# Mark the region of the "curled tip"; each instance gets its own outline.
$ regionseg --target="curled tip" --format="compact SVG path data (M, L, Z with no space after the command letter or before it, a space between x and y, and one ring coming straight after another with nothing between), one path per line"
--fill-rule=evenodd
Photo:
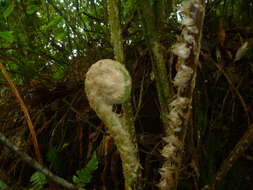
M109 59L104 59L98 61L92 65L86 74L85 85L85 90L89 101L91 102L99 100L103 103L110 105L116 104L120 104L124 102L129 98L131 90L131 78L128 72L124 66L120 63L116 61Z

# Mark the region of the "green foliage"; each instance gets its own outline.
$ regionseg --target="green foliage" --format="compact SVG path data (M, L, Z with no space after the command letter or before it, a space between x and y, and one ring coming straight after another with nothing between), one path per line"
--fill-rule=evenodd
M49 148L49 150L46 155L46 160L50 162L50 163L54 165L56 163L59 161L59 151L56 147L52 146L54 147Z
M53 71L52 75L53 79L58 80L62 79L65 75L65 70L67 69L63 66L65 65L54 65L52 71Z
M35 174L34 172L30 179L31 184L32 182L32 187L28 190L39 190L43 188L45 184L46 185L47 184L47 180L44 174L43 174L39 172L35 172Z
M39 7L35 5L29 5L26 10L26 13L30 15L33 14L39 10Z
M2 38L4 40L8 42L10 42L14 41L14 39L13 32L11 31L6 31L4 32L0 32L0 40Z
M79 113L79 105L72 96L72 83L66 85L65 82L79 72L86 73L80 69L89 65L102 58L113 58L113 53L110 38L108 21L107 0L72 1L60 0L43 1L31 0L26 1L16 0L0 0L0 60L5 66L24 99L34 118L36 118L36 112L42 101L47 101L48 105L43 108L43 119L33 119L39 132L40 121L51 121L51 113L57 112L55 120L59 120L59 115L67 115L62 125L67 126L71 122L75 122L75 118L71 118L74 114L63 104L58 104L63 99L69 101L73 98L73 107ZM146 35L154 36L161 45L161 53L166 61L166 66L170 71L167 78L172 79L175 74L176 57L171 61L170 48L172 43L180 33L181 29L177 21L178 12L174 11L170 16L171 2L174 2L176 7L180 8L183 0L127 0L122 2L120 11L122 34L124 45L124 51L133 79L133 99L135 103L136 124L146 131L149 125L144 124L152 118L143 117L141 108L148 102L155 99L153 82L159 81L160 73L155 76L155 80L150 80L148 76L153 76L154 72L150 67L154 60L148 50L151 46L145 45ZM247 124L238 98L222 75L211 62L204 60L199 69L203 72L203 77L198 79L196 87L200 94L194 106L195 114L194 127L190 130L193 142L192 149L196 149L200 170L199 186L207 184L214 176L221 162L232 148ZM206 4L206 17L203 37L207 42L210 49L209 56L215 60L217 31L221 24L226 32L225 46L221 49L221 54L225 54L224 58L224 70L230 74L228 67L235 68L235 73L231 72L232 79L238 75L240 80L235 85L251 111L253 88L250 88L253 68L252 31L253 5L251 0L208 0ZM72 143L77 142L73 134L68 135L68 140L60 135L66 132L67 127L62 127L59 136L55 135L53 141L56 147L50 147L46 155L47 163L53 171L67 178L68 168L75 168L78 163L74 163L71 157L68 161L68 167L64 167L62 156ZM81 186L90 183L98 164L95 152L90 162L73 176L73 181ZM236 182L245 183L245 177L237 178L237 168L247 168L248 164L242 167L242 161L238 161L239 165L232 171L236 175L226 179L226 183L220 189L229 189ZM1 106L7 104L1 100L11 98L8 86L0 71L0 92ZM251 46L235 64L233 60L239 47L248 40ZM43 177L36 173L30 178L35 185L41 182ZM146 26L140 16L142 11L147 11L148 16ZM8 112L1 108L0 120L7 120L4 115ZM142 2L148 2L151 8L143 10ZM48 144L40 142L41 149L46 151ZM159 108L154 110L154 118L161 113ZM0 180L0 190L6 189L6 185ZM50 127L46 127L43 135L48 136ZM152 28L150 34L144 31L147 26ZM246 170L240 171L240 176L246 175ZM50 106L51 98L57 106ZM154 170L152 168L144 168L145 172ZM64 145L59 151L57 143ZM54 86L62 83L65 88ZM36 93L36 89L42 89L42 92ZM11 126L19 126L21 123L16 123ZM197 140L198 148L194 147ZM80 97L80 101L84 101L84 98ZM150 84L153 91L150 93ZM18 121L24 118L19 116ZM85 117L91 115L90 111ZM40 188L38 184L34 189ZM87 122L93 123L87 118ZM72 152L66 152L72 156ZM90 108L81 107L85 110ZM185 142L188 142L187 136ZM208 69L205 73L204 69ZM148 138L145 142L149 142ZM69 162L73 163L74 167Z
M57 33L55 36L55 40L59 41L63 40L66 34L63 32L59 32L61 33Z
M53 20L46 25L42 26L41 29L45 31L46 30L52 29L58 25L62 20L62 17L60 16L56 16Z
M8 7L4 10L3 15L5 19L13 12L15 6L14 1L11 1Z
M73 182L80 186L81 187L85 187L91 180L93 176L93 172L98 168L98 162L96 154L96 152L94 152L92 157L90 161L88 163L83 169L76 171L76 175L73 176Z
M0 181L0 190L4 190L8 188L8 187L1 179Z

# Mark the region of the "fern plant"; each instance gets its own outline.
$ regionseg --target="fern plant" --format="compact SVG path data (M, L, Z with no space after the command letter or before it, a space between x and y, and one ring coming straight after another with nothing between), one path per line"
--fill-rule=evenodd
M47 184L47 180L45 175L37 171L38 172L33 173L32 177L31 175L30 182L32 183L32 187L28 190L39 190L43 188L45 184L46 185Z
M60 161L60 152L59 148L58 148L54 146L53 146L51 147L50 147L46 155L46 159L50 164L54 166L58 164L56 163L60 163L61 159Z
M76 175L73 176L73 182L77 184L77 185L81 187L85 187L91 180L93 176L93 172L98 168L98 158L97 160L96 152L94 152L91 159L85 167L85 168L76 171Z
M8 188L8 187L1 179L0 181L0 190L4 190Z

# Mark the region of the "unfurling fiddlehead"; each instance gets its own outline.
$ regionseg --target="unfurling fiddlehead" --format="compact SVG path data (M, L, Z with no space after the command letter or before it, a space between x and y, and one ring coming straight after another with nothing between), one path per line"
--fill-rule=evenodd
M110 134L113 138L121 157L123 169L125 180L125 190L133 190L137 184L138 171L139 167L139 162L138 162L135 144L131 141L131 137L128 131L123 127L123 123L117 115L112 109L114 104L120 104L126 101L130 97L131 87L131 78L128 72L122 64L116 61L108 59L104 59L99 61L92 65L86 75L85 84L85 89L90 106L94 109L98 116L104 123L108 130Z

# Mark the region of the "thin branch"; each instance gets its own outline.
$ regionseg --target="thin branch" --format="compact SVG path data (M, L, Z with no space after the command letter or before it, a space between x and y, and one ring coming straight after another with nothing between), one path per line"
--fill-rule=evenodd
M68 189L79 190L85 190L85 189L78 187L62 178L54 174L49 170L45 167L40 164L40 163L33 159L27 154L21 150L16 146L13 144L0 132L0 143L1 143L10 149L16 154L24 161L32 167L36 169L50 179L60 185Z
M92 127L96 130L98 130L101 134L105 135L106 133L104 131L93 124L87 119L84 119L84 115L80 113L77 109L73 107L73 105L69 102L67 100L63 99L63 102L67 104L69 107L69 109L79 116L80 120L84 122L85 123L86 123L91 127Z
M174 94L173 90L170 86L168 79L168 75L165 62L165 58L164 53L159 37L156 20L152 5L149 1L144 1L139 4L139 7L143 7L138 10L141 17L144 28L145 35L145 39L148 46L149 51L151 55L152 61L152 71L154 72L158 98L160 106L161 111L160 111L162 121L165 128L167 128L168 123L168 119L167 117L169 113L168 106L168 102Z
M94 16L86 12L82 11L83 12L79 12L83 14L89 18L95 20L99 22L104 23L104 20Z
M5 51L9 50L24 51L28 52L29 53L33 54L37 56L45 57L46 59L50 59L56 62L58 61L53 57L52 56L47 54L44 52L37 52L29 50L29 49L17 47L2 47L1 46L0 51L3 50L3 51L7 50Z
M26 106L15 85L10 77L7 72L3 64L0 61L0 69L2 72L4 77L7 81L11 89L11 90L16 97L20 105L23 112L28 125L29 129L31 135L34 148L37 159L40 163L43 163L42 155L41 154L38 143L35 130L33 124L31 120L30 115Z
M213 62L218 69L220 70L227 80L231 87L234 91L238 97L241 102L242 105L247 117L248 123L249 125L250 123L250 116L248 111L248 107L244 99L238 89L234 84L231 79L228 73L226 73L222 67L214 61Z
M222 181L225 177L234 164L239 158L247 149L253 142L253 122L249 127L249 128L244 134L234 148L223 162L220 168L217 172L214 178L209 185L207 185L201 189L204 190L214 190L216 185Z

